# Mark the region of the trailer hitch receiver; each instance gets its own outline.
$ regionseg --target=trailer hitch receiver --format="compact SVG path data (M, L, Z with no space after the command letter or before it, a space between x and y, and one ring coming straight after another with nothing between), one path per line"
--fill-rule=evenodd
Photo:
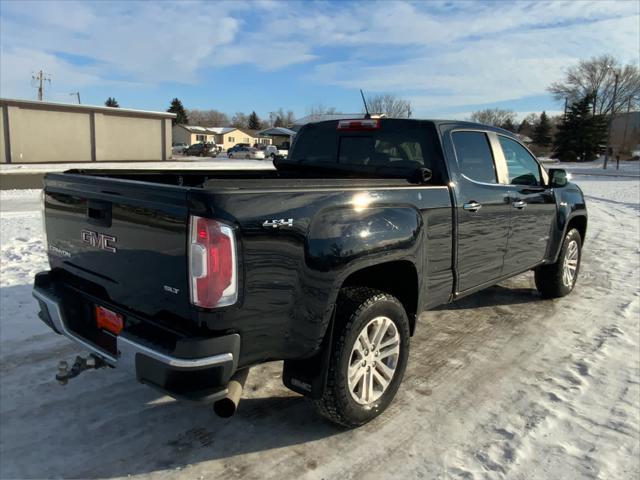
M68 362L64 361L60 361L58 365L58 372L55 377L58 382L62 385L66 385L70 379L74 378L84 371L107 367L108 365L103 359L92 354L85 358L80 356L77 356L71 368L69 370Z

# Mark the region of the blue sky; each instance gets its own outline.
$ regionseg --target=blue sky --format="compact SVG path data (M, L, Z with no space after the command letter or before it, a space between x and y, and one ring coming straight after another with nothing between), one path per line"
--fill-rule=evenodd
M45 99L73 103L71 92L79 91L84 104L102 104L108 95L116 98L122 107L164 111L172 98L179 97L187 108L216 109L229 113L255 111L263 117L281 107L304 116L312 106L322 105L346 112L360 112L359 87L368 94L393 93L412 101L416 117L465 118L472 111L489 107L510 108L523 116L530 112L558 112L561 108L546 92L547 85L561 78L565 68L580 59L611 52L624 63L640 63L640 1L507 2L433 1L339 2L251 1L216 2L184 1L133 2L15 1L0 0L0 93L1 97L35 99L36 89L31 86L31 73L42 68L53 77Z

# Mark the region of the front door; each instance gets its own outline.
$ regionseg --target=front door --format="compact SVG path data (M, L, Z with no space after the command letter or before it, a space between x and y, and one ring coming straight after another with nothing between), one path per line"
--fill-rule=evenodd
M545 256L552 225L556 217L556 205L552 189L547 186L542 169L535 158L530 154L528 150L515 140L502 135L497 135L499 143L506 162L507 178L510 187L511 223L504 265L504 274L510 274L523 271L539 263Z
M458 292L462 292L498 279L502 274L504 258L506 253L511 208L508 185L500 185L499 178L487 133L482 131L460 130L451 132L451 137L459 172L458 178L456 206L458 222L457 239L457 252Z

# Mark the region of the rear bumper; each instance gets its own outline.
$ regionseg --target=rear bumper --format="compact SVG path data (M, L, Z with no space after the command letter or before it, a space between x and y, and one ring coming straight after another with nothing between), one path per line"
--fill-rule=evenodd
M116 343L115 354L100 347L73 330L65 317L62 299L51 289L34 286L33 295L40 304L40 318L56 332L69 338L102 359L111 366L130 371L140 381L178 399L199 402L212 402L225 396L227 392L226 386L237 367L240 345L240 338L238 333L200 341L188 341L189 349L181 348L183 357L179 357L155 347L141 339L135 338L124 331L115 338ZM191 356L196 352L206 356Z

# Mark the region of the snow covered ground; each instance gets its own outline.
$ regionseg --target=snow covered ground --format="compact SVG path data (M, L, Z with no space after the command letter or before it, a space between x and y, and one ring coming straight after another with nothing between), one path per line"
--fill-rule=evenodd
M52 333L39 321L30 291L33 274L46 268L37 191L0 192L0 478L74 477L79 478L143 477L196 479L237 478L381 479L388 478L631 479L640 476L640 181L631 171L632 177L574 176L587 195L590 218L581 273L575 292L561 300L541 300L535 292L532 274L524 274L483 292L423 314L415 335L405 381L389 411L372 423L353 431L342 430L315 416L301 398L281 386L279 362L252 369L238 414L230 420L219 419L207 408L178 403L128 379L127 375L117 370L90 371L63 388L53 380L58 359L70 359L80 351L67 340Z
M0 174L9 175L14 174L60 172L71 169L145 169L165 169L169 170L184 169L190 170L207 169L217 170L222 169L257 169L274 168L271 160L256 160L230 159L225 156L212 158L204 157L184 157L173 160L153 162L94 162L72 163L26 164L0 164Z

